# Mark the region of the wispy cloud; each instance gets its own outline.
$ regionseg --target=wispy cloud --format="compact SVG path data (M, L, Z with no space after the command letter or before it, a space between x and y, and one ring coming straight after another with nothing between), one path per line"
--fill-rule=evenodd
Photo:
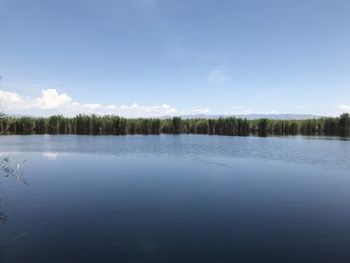
M92 113L99 114L114 114L127 117L156 117L166 115L174 115L178 113L177 109L167 104L151 106L145 106L135 103L131 105L105 105L97 103L89 103L85 104L74 100L68 95L64 93L60 93L55 89L42 90L40 97L25 97L13 92L5 91L0 90L0 101L1 109L12 114L20 114L41 115L60 114L69 116L81 113L92 114Z
M209 114L210 112L211 111L207 108L192 108L192 113L195 114Z
M282 113L276 110L268 110L270 111L266 112L266 114L273 114L278 115L276 114L280 114Z
M280 114L282 113L276 110L260 111L253 110L249 108L242 106L235 106L233 107L232 108L232 113L230 114L237 115L241 115L258 114Z
M242 106L233 106L232 109L232 114L237 115L241 115L252 114L253 112L252 110L246 107Z

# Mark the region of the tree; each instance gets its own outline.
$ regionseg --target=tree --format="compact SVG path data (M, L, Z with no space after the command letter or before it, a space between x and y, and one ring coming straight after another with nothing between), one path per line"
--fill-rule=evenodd
M182 132L181 125L181 118L179 117L173 117L172 122L172 128L173 134L180 134Z
M259 136L267 136L268 132L268 119L260 119L258 122L258 132Z
M340 135L345 136L346 136L350 135L350 115L349 113L345 113L340 116L339 123Z

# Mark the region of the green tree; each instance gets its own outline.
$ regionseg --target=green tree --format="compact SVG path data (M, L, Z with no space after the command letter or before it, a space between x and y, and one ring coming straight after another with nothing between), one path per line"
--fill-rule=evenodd
M181 123L182 125L181 118L179 117L173 117L172 122L172 130L173 134L179 134L182 132L182 128L181 125L182 127Z
M339 125L340 135L345 136L349 136L350 134L350 115L349 113L345 113L341 115L339 119Z

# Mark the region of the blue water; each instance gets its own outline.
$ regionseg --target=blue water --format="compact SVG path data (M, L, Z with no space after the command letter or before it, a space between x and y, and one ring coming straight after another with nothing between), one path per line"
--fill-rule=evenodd
M0 244L5 244L0 251L0 262L350 262L350 141L337 138L283 137L258 138L190 135L168 136L36 136L0 136L0 153L2 157L9 156L14 165L25 160L20 169L29 185L13 177L0 178L0 187L3 192L0 209L7 214L6 222L0 225Z

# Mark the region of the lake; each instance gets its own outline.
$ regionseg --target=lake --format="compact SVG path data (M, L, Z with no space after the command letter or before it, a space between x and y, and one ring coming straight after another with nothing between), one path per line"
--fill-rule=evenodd
M61 136L37 135L33 136L0 136L0 151L2 157L9 156L13 163L25 161L22 166L23 176L28 180L28 185L11 177L1 179L2 200L1 209L8 214L6 222L0 226L0 244L5 244L0 251L0 262L183 262L350 262L350 141L345 139L320 137L234 137L197 135L123 136Z

